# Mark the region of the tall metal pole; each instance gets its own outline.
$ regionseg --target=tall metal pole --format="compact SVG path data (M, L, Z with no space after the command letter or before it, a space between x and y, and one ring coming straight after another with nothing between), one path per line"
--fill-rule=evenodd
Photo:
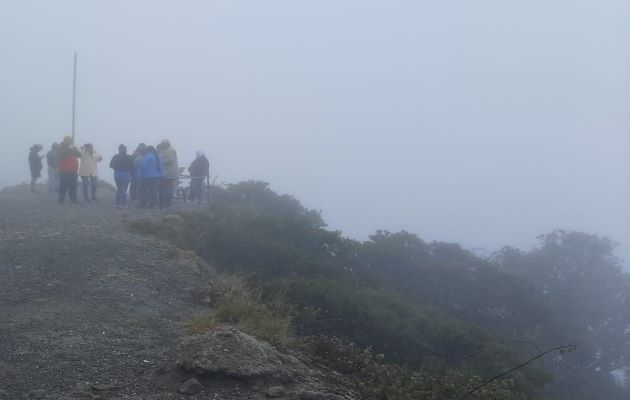
M77 66L77 54L75 51L74 56L74 65L73 82L73 86L72 109L72 134L73 144L75 141L75 129L76 107L76 88Z

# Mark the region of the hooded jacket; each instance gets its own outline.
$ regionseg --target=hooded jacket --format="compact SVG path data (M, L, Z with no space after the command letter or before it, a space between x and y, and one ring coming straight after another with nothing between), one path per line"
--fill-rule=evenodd
M162 150L159 154L164 168L163 172L164 176L169 177L179 177L180 174L179 169L177 154L173 147L169 147Z
M58 153L58 146L53 150L53 149L49 150L47 154L46 153L47 164L49 168L53 168L57 170L59 162L57 151Z
M82 154L74 147L67 143L60 144L58 149L57 154L59 161L59 166L58 168L60 172L77 172L79 165L78 159Z
M42 159L39 155L38 152L39 150L35 147L31 147L29 155L29 159L28 157L30 169L33 175L39 177L42 169L43 168L42 163Z
M95 177L98 176L98 172L97 163L101 161L102 157L97 153L95 151L89 152L85 150L80 150L80 159L81 161L79 169L79 176L91 176Z
M137 172L139 178L159 178L163 176L162 163L160 159L155 153L151 152L147 152L144 156L139 168Z
M110 162L110 168L114 169L115 172L127 172L131 174L135 171L135 161L133 157L127 154L124 149L119 151L119 153L112 158Z
M203 155L196 158L191 164L189 168L190 176L193 177L201 177L209 175L209 160Z

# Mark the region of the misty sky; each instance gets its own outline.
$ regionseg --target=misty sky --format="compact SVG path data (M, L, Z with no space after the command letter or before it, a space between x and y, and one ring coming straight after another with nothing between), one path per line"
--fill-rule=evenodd
M92 142L108 161L122 142L133 148L140 141L153 143L170 138L183 164L190 163L197 148L206 150L219 181L267 180L275 191L294 194L308 207L321 209L330 226L360 240L377 229L409 230L428 240L447 240L492 251L508 243L527 249L538 235L561 227L609 236L622 243L620 254L630 260L630 3L626 0L548 0L372 1L363 0L183 1L14 1L0 2L0 138L0 186L28 181L27 148L37 141L47 147L71 130L72 52L79 52L77 142ZM112 180L105 162L101 167L102 177Z

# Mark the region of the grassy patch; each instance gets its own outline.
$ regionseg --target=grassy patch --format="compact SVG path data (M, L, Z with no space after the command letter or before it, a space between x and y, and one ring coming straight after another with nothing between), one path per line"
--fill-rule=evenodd
M249 288L239 277L220 275L216 280L213 288L217 295L218 299L213 308L207 314L191 320L185 323L187 330L192 334L210 331L223 324L228 324L236 327L244 332L278 345L290 345L294 339L289 314L283 303L279 301L273 304L264 304L260 297L260 292Z
M184 326L187 330L189 334L196 334L208 332L214 330L219 324L214 316L215 315L205 315L184 322Z

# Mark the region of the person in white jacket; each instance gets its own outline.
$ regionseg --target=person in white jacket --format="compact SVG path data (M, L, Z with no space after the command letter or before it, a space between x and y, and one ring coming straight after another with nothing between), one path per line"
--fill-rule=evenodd
M80 151L81 155L80 160L79 175L82 181L82 187L84 198L86 202L94 201L98 201L96 194L98 175L98 162L102 161L102 157L95 151L92 144L86 143L81 147ZM91 196L88 196L88 187L90 187L90 192Z
M164 139L156 148L163 166L163 171L164 175L162 180L161 197L161 204L166 207L170 207L172 205L173 195L173 189L177 186L180 173L176 149L171 146L170 140Z

